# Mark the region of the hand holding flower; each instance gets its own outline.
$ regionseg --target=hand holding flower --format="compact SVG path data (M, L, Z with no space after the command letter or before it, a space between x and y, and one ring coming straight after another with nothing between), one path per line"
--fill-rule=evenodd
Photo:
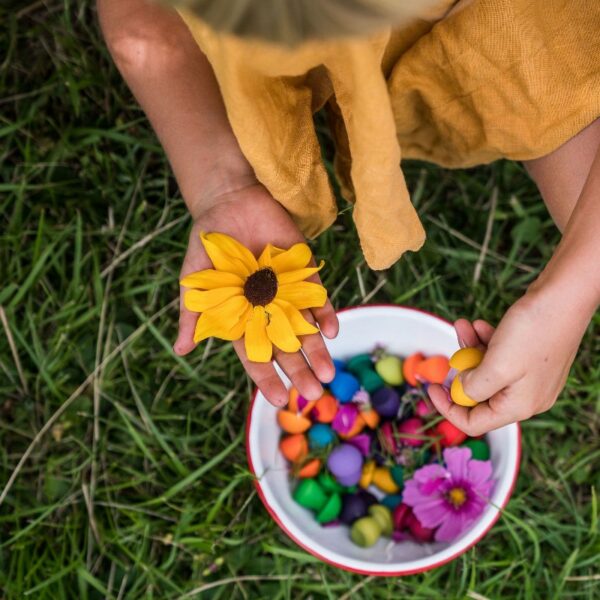
M337 335L337 318L321 284L308 247L288 214L261 186L257 185L231 194L196 217L182 271L180 334L174 350L181 355L187 353L199 342L212 335L232 341L247 371L269 401L277 405L286 404L287 393L270 360L274 358L302 394L309 399L316 399L323 392L319 381L329 381L333 375L333 366L316 324L330 337ZM286 249L275 247L271 242L283 245ZM202 231L225 232L203 234Z

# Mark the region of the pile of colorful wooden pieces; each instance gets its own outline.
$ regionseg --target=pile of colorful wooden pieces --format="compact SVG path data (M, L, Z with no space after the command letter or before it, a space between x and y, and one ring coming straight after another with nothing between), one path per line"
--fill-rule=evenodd
M408 537L421 542L432 541L433 531L422 526L410 507L403 503L402 493L405 482L413 476L414 471L428 464L440 462L444 448L462 446L470 448L473 460L489 460L490 450L484 439L471 439L435 411L427 395L427 386L433 383L450 385L448 378L450 370L448 357L439 355L427 357L418 352L403 359L378 348L371 354L362 354L345 361L335 360L336 374L319 400L308 401L291 387L288 406L278 412L277 418L282 434L279 447L290 466L290 475L294 500L312 512L316 520L325 526L350 525L350 538L358 545L371 546L383 535L399 541Z

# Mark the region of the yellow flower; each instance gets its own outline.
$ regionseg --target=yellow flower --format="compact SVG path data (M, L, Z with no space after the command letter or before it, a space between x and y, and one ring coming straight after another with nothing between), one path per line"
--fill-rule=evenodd
M315 333L319 330L304 319L299 310L324 306L328 294L322 285L303 280L322 269L323 262L317 267L307 267L311 258L311 251L305 243L299 243L286 250L268 244L258 259L244 246L226 234L214 233L200 233L201 241L214 267L188 275L181 280L181 285L191 289L185 291L184 300L185 307L190 311L201 313L196 326L194 337L196 343L211 336L234 341L245 335L245 347L249 360L257 362L268 362L272 359L272 345L286 352L295 352L301 348L301 343L297 336Z

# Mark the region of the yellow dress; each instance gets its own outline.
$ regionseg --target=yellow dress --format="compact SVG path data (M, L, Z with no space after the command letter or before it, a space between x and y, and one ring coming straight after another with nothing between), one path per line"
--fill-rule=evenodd
M344 198L354 203L353 215L366 261L374 269L388 268L407 250L417 251L424 242L425 232L412 205L400 166L401 158L418 158L449 167L465 167L505 158L522 160L540 157L552 151L600 116L600 0L440 0L440 4L410 24L363 38L308 42L291 49L214 32L195 16L182 10L181 15L214 68L234 134L261 182L289 212L307 237L314 237L331 225L338 214L313 125L313 113L326 105L336 148L335 166Z

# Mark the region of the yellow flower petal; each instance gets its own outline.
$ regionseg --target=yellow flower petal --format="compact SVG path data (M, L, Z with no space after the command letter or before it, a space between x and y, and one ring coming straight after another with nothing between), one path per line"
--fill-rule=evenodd
M301 312L288 302L275 298L274 303L284 311L288 320L289 321L295 335L308 335L318 333L319 329L307 321L304 317Z
M205 250L214 266L218 270L236 274L244 278L256 271L258 266L254 257L248 250L231 237L224 234L212 233L206 234L201 232L200 237Z
M227 338L223 338L221 339L238 340L244 335L248 321L253 313L253 307L248 301L244 310L240 316L238 321L230 330Z
M227 340L237 340L243 336L247 320L251 314L252 308L249 302L242 296L234 296L215 308L204 312L200 316L196 325L194 337L194 342L197 343L207 338L212 336Z
M269 316L268 323L266 327L266 333L273 344L285 352L295 352L301 349L301 343L296 336L288 319L285 312L278 306L274 303L266 305L265 309Z
M258 265L260 269L272 266L272 249L274 248L271 244L267 244L258 259Z
M303 309L317 307L322 307L325 303L327 299L327 292L322 285L310 282L302 281L283 285L280 285L277 292L276 299L284 300L290 303L298 309Z
M245 342L245 347L248 358L254 362L270 362L272 355L272 345L266 333L267 317L263 306L255 306L253 313L246 325Z
M276 255L272 252L272 267L277 274L299 269L304 268L310 261L312 254L309 247L304 243L297 243L290 248Z
M215 232L211 232L205 235L205 238L219 246L222 250L232 257L234 257L242 261L251 273L258 269L258 265L256 259L251 251L233 237L222 233Z
M309 267L292 271L290 271L277 275L279 285L283 285L285 284L292 283L304 280L316 273L323 267L325 261L321 261L318 267Z
M244 284L244 279L236 274L223 271L219 271L212 269L201 270L187 275L181 279L180 284L189 288L210 290L211 289L226 287L232 287L237 286L242 287Z
M205 291L194 290L194 289L185 291L184 296L184 304L187 309L193 312L203 312L218 306L225 301L232 297L242 295L244 290L240 287L223 287Z

